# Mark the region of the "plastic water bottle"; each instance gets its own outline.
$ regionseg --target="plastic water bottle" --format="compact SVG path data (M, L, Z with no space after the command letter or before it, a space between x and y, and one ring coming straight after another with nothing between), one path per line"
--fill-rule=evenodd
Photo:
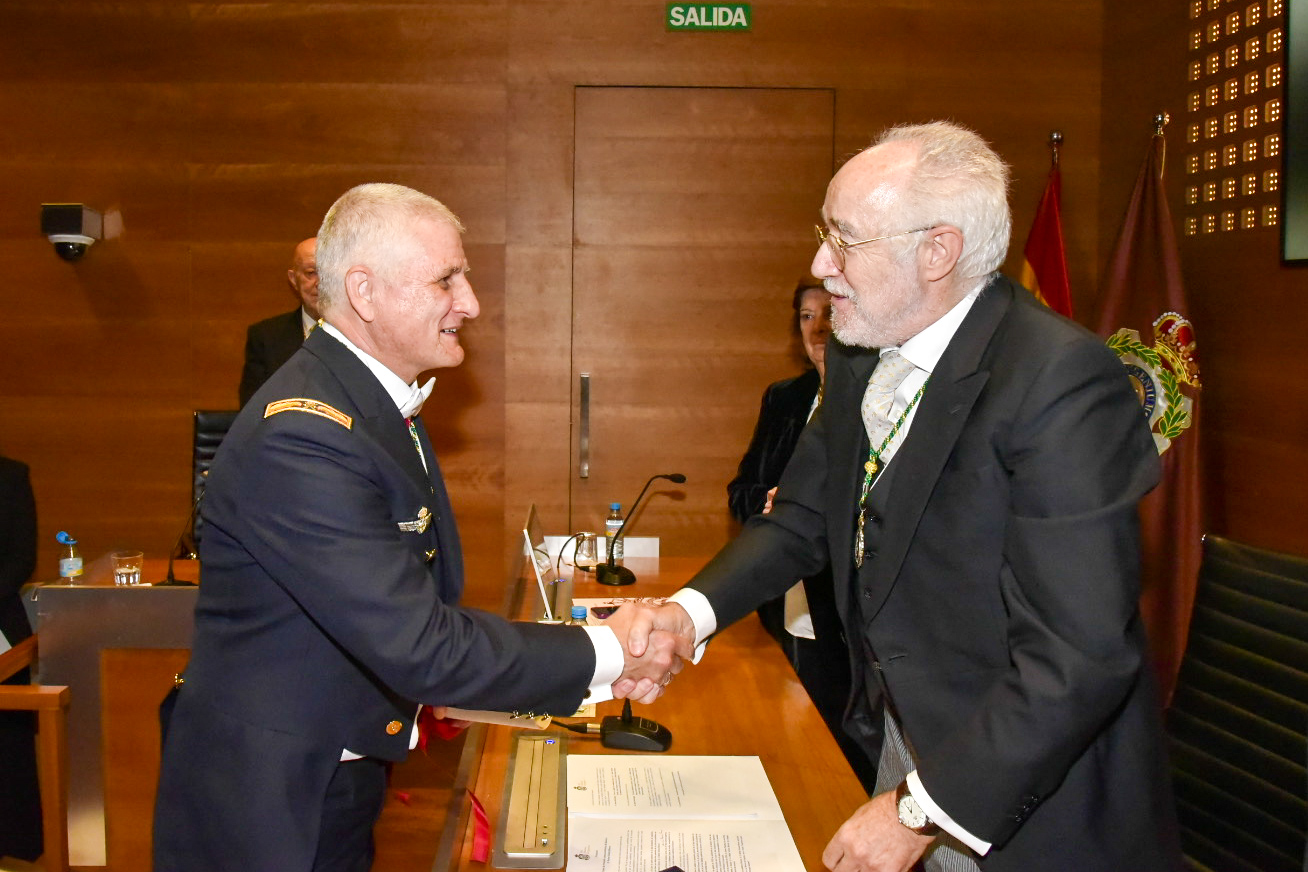
M623 542L616 539L617 534L622 527L624 522L620 503L614 502L610 504L610 510L605 522L606 541L612 564L620 567L623 563Z
M83 574L83 562L77 546L77 540L65 531L60 531L55 538L61 544L59 563L59 574L61 582L68 584L74 584L77 578Z
M587 607L583 605L573 605L571 608L571 615L570 620L566 622L571 625L587 625Z

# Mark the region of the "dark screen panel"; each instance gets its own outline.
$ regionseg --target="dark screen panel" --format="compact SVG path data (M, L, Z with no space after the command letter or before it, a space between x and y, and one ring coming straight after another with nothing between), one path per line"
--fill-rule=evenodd
M1288 261L1308 261L1308 0L1290 0L1288 11L1287 42L1287 79L1286 83L1284 216L1283 227L1283 258Z

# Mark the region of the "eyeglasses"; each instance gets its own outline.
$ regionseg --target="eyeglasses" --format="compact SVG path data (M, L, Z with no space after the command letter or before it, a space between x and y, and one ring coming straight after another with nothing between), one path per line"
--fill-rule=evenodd
M854 242L846 242L834 233L828 234L824 227L816 224L814 228L820 244L829 244L840 268L844 270L847 249L878 241L930 230L929 226Z

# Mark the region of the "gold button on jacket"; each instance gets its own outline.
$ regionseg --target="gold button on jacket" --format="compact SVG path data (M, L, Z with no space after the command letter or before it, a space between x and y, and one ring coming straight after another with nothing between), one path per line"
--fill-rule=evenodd
M393 720L386 725L386 732L390 735L396 735L402 728L402 723L397 720Z

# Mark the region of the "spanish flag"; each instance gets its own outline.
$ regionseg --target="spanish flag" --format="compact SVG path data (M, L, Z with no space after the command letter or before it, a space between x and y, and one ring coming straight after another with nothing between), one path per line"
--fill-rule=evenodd
M1050 172L1046 188L1038 209L1025 247L1020 282L1033 292L1038 299L1055 311L1069 318L1073 317L1065 250L1061 226L1060 206L1061 196L1061 173L1056 161Z

